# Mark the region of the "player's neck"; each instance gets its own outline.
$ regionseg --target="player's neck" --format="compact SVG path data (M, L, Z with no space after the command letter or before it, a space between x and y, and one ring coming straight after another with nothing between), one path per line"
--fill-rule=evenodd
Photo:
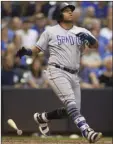
M59 25L64 29L68 30L72 28L73 26L73 24L71 23L60 23Z

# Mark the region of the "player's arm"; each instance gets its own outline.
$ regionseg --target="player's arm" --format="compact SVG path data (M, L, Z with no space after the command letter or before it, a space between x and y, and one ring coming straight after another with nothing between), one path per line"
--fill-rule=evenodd
M35 46L31 49L32 51L32 55L35 55L41 51L40 48L39 48Z

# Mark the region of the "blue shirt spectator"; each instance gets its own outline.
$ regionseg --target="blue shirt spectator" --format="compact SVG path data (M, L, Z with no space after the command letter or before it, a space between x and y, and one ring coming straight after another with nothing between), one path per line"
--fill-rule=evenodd
M2 51L6 51L7 49L7 44L3 41L1 41L1 49Z
M106 70L107 69L103 66L98 72L97 75L98 77L102 75Z
M90 6L95 6L95 2L87 1L82 1L81 4L82 7L85 8L89 7Z
M100 4L96 4L95 7L95 16L98 18L106 18L108 13L108 5L103 1L99 1L101 2L97 2Z
M8 30L8 43L10 43L14 40L15 34L15 32L13 30L9 29Z
M1 71L1 85L4 86L11 86L18 82L19 81L19 77L15 74L14 70L10 69L12 70L7 71L3 69Z
M104 37L100 36L97 38L99 42L99 46L98 51L102 59L105 54L106 50L106 46L107 46L109 42L108 39L107 39Z
M26 56L23 56L20 61L20 67L22 67L27 68L28 66L26 62L26 58L27 60Z
M45 28L39 29L40 28L36 25L35 25L31 28L37 31L39 35L45 30Z
M35 17L35 23L32 28L33 29L37 31L38 33L39 36L45 29L46 23L47 22L45 17L43 13L38 13Z
M104 58L108 57L112 56L113 58L113 52L107 52L103 55L102 59L106 59Z
M99 68L91 68L85 67L81 74L82 81L87 83L91 83L90 76L90 75L92 72L95 73L95 74L98 78Z
M113 49L112 40L110 40L106 48L106 52L104 54L102 58L103 59L107 57L110 57L111 56L112 58L113 54Z

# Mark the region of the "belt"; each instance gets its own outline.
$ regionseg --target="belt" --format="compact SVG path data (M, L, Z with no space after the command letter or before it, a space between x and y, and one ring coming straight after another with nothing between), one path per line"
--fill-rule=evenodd
M48 64L54 66L57 68L59 68L68 72L72 74L78 73L80 71L76 69L77 70L70 69L64 66L56 64Z

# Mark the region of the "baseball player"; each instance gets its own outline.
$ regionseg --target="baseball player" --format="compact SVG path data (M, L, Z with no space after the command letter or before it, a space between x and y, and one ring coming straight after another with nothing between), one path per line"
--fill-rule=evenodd
M94 36L87 30L84 28L78 27L74 25L73 24L73 19L72 15L75 8L73 5L69 5L68 3L61 3L59 6L59 15L57 19L58 23L57 25L47 28L42 34L40 38L36 44L32 49L28 49L24 48L24 47L17 52L17 56L21 57L25 55L31 56L47 49L49 50L50 55L47 68L45 71L48 81L54 91L58 97L62 102L64 105L64 107L56 109L56 110L49 112L38 113L38 112L34 114L34 119L37 123L42 134L46 135L49 133L49 129L48 124L51 120L56 119L60 119L68 117L68 116L72 118L73 121L78 128L81 132L84 137L91 143L93 143L97 141L101 138L102 134L103 133L97 132L96 132L87 124L86 120L82 114L80 112L81 94L79 78L78 74L80 66L80 57L82 52L83 46L84 48L86 44L89 48L98 48L98 43Z

